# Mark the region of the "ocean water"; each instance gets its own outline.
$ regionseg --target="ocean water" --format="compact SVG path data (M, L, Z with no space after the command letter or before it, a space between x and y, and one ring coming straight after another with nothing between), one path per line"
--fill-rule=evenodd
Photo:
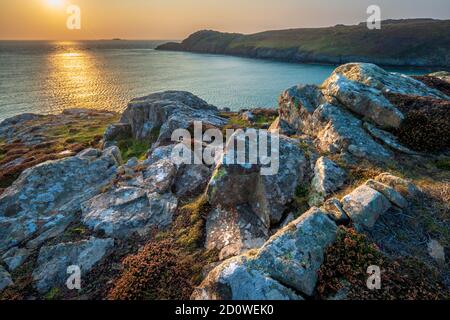
M294 64L217 55L157 51L153 48L166 41L95 41L73 42L26 42L0 41L0 120L25 112L42 113L56 113L68 108L90 108L122 111L132 98L166 90L186 90L219 107L228 107L234 110L256 107L276 107L279 94L285 89L297 84L318 84L327 78L335 67L326 65ZM400 70L406 74L423 73L419 70Z

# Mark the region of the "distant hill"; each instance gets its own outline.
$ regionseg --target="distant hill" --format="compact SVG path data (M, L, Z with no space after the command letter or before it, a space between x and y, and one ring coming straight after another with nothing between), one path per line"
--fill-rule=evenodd
M248 35L233 33L224 33L208 30L196 32L180 43L169 43L159 46L157 50L183 51L234 55L255 58L270 59L293 62L310 62L340 64L354 61L375 63L380 65L397 66L436 67L450 68L450 20L414 19L406 20L390 20L382 21L382 30L369 30L364 22L353 26L338 25L333 27L319 28L309 28L269 31Z

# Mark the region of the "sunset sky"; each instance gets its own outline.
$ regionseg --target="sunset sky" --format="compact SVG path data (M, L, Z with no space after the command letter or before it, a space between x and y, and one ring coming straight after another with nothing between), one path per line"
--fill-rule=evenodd
M131 39L182 39L191 33L200 29L213 29L221 31L249 33L273 29L328 26L340 23L353 24L366 20L366 8L372 4L377 4L382 8L382 19L398 18L429 17L443 19L450 19L450 0L444 0L329 0L0 0L0 39L6 40L17 39L47 39L58 40L122 38ZM66 29L66 8L70 3L78 5L81 9L82 17L82 28L79 32Z

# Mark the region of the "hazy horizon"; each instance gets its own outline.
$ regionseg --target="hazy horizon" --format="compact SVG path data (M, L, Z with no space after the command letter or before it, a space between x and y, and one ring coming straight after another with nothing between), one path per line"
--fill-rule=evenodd
M371 0L342 0L338 2L330 0L305 0L301 2L294 0L230 0L226 2L207 0L179 0L161 1L130 0L126 2L117 0L3 0L0 3L0 40L38 40L47 41L76 40L109 40L115 38L130 40L181 40L197 30L210 29L225 32L233 32L249 34L272 30L327 27L339 24L352 25L365 21L367 17L366 8L374 2ZM379 0L377 4L382 8L382 20L426 18L446 20L450 18L450 2L446 0L431 0L426 2L419 0L399 0L394 2L387 0ZM66 28L67 13L66 9L69 4L75 4L81 8L82 30L73 31Z

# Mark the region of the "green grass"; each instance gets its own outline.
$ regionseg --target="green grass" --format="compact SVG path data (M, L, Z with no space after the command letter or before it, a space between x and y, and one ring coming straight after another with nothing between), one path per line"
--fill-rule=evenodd
M124 162L126 162L130 159L135 157L141 160L145 159L146 154L151 146L150 142L136 140L136 139L131 138L129 139L121 140L118 142L118 146L121 151L122 158Z
M436 167L439 169L447 171L450 171L450 158L445 158L447 159L440 160L436 162Z

